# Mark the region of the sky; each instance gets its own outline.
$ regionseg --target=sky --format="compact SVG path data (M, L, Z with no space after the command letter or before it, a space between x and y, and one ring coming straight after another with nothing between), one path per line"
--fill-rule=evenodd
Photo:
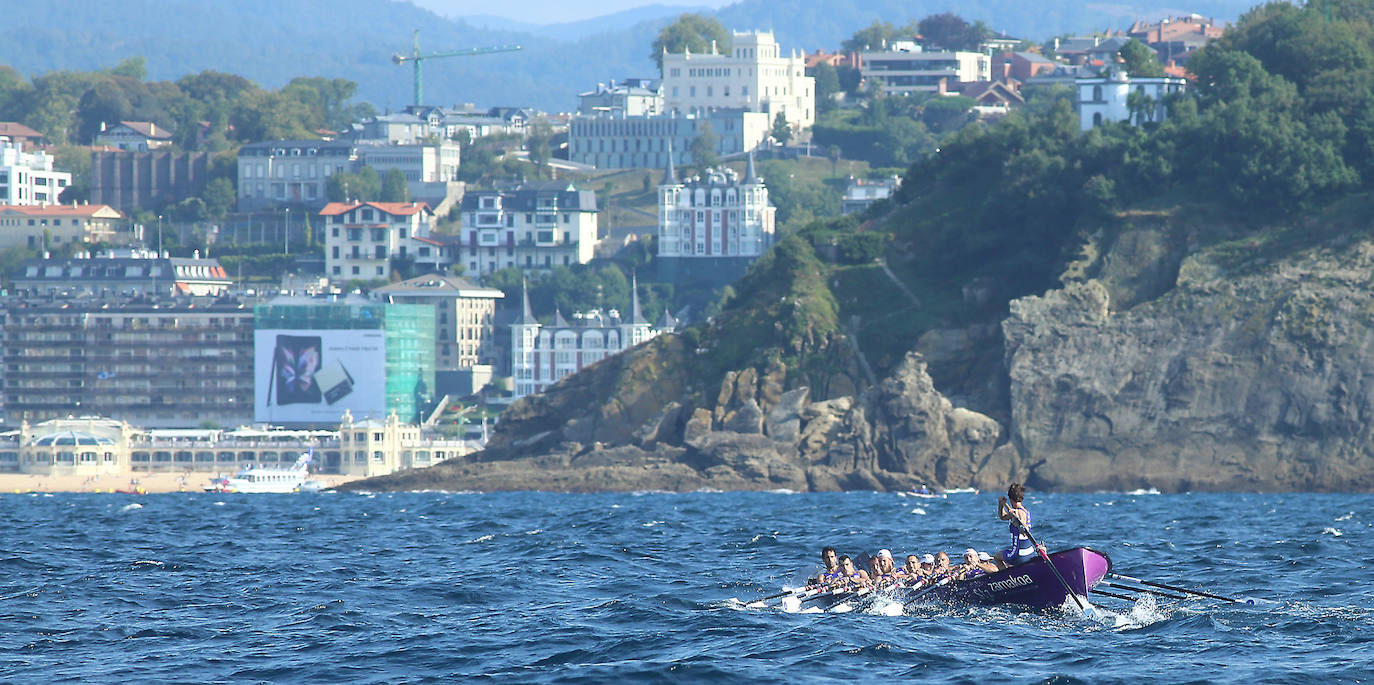
M458 17L465 15L480 15L497 16L518 21L543 25L588 19L642 6L656 4L671 6L707 6L718 8L729 4L735 0L589 0L581 2L562 0L524 0L518 3L493 3L488 0L409 0L415 5L433 11L441 16Z

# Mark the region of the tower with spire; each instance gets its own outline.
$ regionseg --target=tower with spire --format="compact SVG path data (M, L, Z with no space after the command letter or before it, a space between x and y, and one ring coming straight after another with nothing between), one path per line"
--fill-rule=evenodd
M731 168L705 169L701 176L682 181L678 179L670 157L659 192L659 226L657 252L658 258L704 260L708 259L741 261L746 265L763 254L773 243L776 209L769 203L767 187L757 171L753 153L749 152L743 179Z
M522 278L522 308L518 317L510 326L512 338L511 351L511 372L513 387L516 396L520 397L534 392L534 383L536 359L535 350L541 326L534 316L530 305L527 282Z

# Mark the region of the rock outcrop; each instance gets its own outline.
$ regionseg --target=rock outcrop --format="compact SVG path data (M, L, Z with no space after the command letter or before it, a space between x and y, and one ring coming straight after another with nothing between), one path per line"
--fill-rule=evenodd
M1091 281L1014 302L1004 328L1012 407L1012 442L1030 468L1032 484L1051 489L1272 490L1370 490L1374 481L1374 324L1370 274L1374 272L1374 245L1363 242L1338 250L1313 252L1241 273L1231 273L1204 254L1190 257L1180 266L1177 286L1165 296L1125 311L1113 312L1107 286Z

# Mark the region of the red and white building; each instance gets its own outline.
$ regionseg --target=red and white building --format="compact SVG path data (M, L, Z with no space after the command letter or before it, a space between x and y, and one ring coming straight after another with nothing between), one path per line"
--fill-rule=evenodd
M679 181L670 159L663 182L659 187L659 221L657 251L660 258L719 258L723 257L757 259L773 244L776 209L769 203L767 187L755 171L753 156L749 155L744 180L729 168L707 169L702 176Z
M367 281L390 279L393 258L416 257L420 246L430 247L430 243L421 239L429 237L435 216L427 204L414 202L330 202L319 212L325 228L326 272L331 281L340 283L355 279Z

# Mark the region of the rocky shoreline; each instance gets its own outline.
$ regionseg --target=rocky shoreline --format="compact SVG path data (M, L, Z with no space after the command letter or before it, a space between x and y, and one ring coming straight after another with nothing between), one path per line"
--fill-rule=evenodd
M999 489L1016 479L1043 490L1374 491L1374 321L1374 244L1367 241L1290 256L1270 264L1230 270L1205 254L1171 256L1155 250L1129 268L1116 265L1038 297L1015 299L1001 325L1007 414L1002 421L954 404L936 389L924 357L913 351L875 386L863 382L840 334L820 346L835 360L836 372L823 393L778 362L726 373L717 392L693 392L692 355L676 337L649 345L570 377L546 394L513 404L486 451L464 461L347 484L349 489L542 490L578 492L653 490L903 490L921 485ZM1139 254L1143 244L1162 242L1158 232L1138 231L1115 240Z

